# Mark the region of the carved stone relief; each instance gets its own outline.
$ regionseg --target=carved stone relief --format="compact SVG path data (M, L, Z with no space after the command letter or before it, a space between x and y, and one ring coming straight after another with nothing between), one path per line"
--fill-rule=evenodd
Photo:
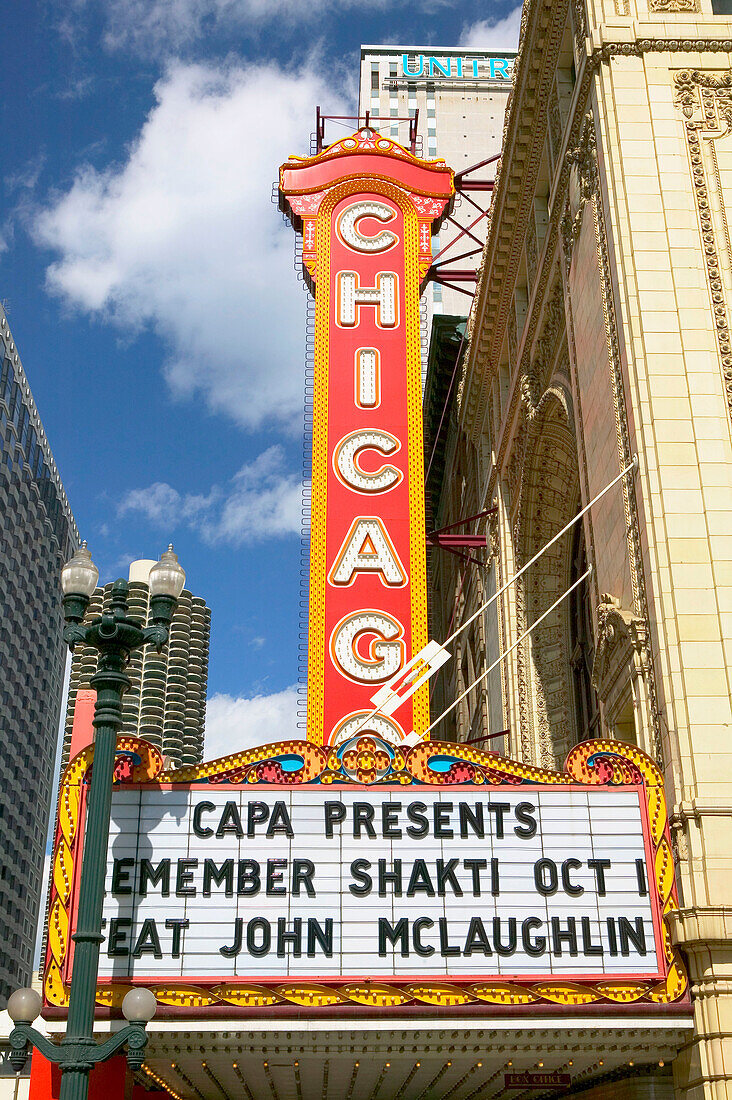
M564 319L563 296L561 280L557 279L545 306L542 331L533 348L528 365L523 367L521 375L520 386L521 399L529 420L534 416L541 396L548 386L556 358L558 340L564 331Z
M641 744L646 743L651 732L647 679L649 667L648 637L645 623L630 611L621 607L619 600L607 593L602 593L597 610L596 654L592 676L593 685L603 705L605 718L612 731L629 687L632 699L636 730Z
M570 175L561 227L562 244L567 268L571 267L571 261L574 244L580 232L585 205L593 199L594 183L597 171L597 154L595 130L588 115L581 136L580 143L567 151L566 162L570 168Z
M527 228L526 241L526 257L529 286L532 289L535 283L538 258L536 223L535 217L532 212Z
M685 12L700 12L701 10L698 0L649 0L649 10L652 12L672 12L676 13Z
M558 159L561 146L562 136L562 121L556 84L556 80L552 88L549 103L549 116L548 120L549 142L551 151L552 165L556 166Z
M683 114L696 204L700 225L707 279L710 291L728 408L732 416L732 337L720 266L719 251L705 165L705 145L714 153L713 142L730 135L732 128L732 70L717 74L695 70L683 70L674 75L676 88L675 103ZM712 170L717 166L714 158ZM717 186L721 192L721 180Z

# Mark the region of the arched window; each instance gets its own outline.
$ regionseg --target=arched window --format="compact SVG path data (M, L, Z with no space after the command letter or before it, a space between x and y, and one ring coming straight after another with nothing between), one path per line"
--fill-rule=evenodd
M595 650L592 623L589 582L586 578L570 595L569 622L569 642L570 664L572 671L576 738L578 742L600 736L600 719L598 701L591 679ZM577 523L574 529L570 575L571 585L588 569L583 524Z

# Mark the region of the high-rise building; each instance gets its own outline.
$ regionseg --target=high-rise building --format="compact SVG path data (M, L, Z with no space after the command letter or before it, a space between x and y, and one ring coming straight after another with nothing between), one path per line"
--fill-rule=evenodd
M0 635L0 851L0 1003L17 987L29 985L38 908L65 665L59 575L61 566L78 544L78 532L3 309L0 305L0 613L3 631Z
M168 758L171 767L199 763L203 756L204 731L211 613L204 600L185 589L179 599L171 624L169 641L160 654L150 646L132 653L127 671L131 686L123 697L123 732L131 732L151 742ZM68 764L77 693L88 685L97 668L97 651L87 646L78 646L73 653L62 758L62 766ZM156 561L139 559L131 564L129 570L129 615L147 623L149 614L149 574ZM98 616L110 598L112 583L96 589L87 611L88 620Z
M426 159L441 158L457 173L500 154L506 107L511 88L515 51L490 52L460 48L366 45L361 47L359 113L382 133L407 145L409 138L409 121L417 116L417 152ZM467 316L471 301L470 295L432 283L424 298L429 332L433 314L447 313ZM458 196L455 220L465 227L479 219L470 231L479 245L484 240L486 219L479 217L490 192L484 191ZM435 257L460 231L447 221L432 246ZM442 258L453 258L477 246L466 233L450 251L443 251ZM478 255L455 263L456 267L477 266ZM488 165L479 173L484 179L494 174ZM466 196L481 200L475 205ZM475 289L470 283L464 289Z

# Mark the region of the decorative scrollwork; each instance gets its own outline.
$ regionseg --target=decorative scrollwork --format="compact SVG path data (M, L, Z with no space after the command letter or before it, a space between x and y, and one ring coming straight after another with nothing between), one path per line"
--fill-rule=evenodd
M710 291L728 409L732 416L732 339L720 265L713 213L705 167L702 139L712 142L729 135L732 130L732 70L716 74L688 69L676 73L674 77L676 88L675 103L683 114L696 203L699 220L708 285Z
M661 773L651 759L636 747L621 742L600 740L584 742L571 749L562 773L496 756L468 745L428 741L402 750L369 733L328 751L311 742L295 741L260 746L205 764L164 773L161 753L143 740L128 735L118 737L118 752L133 762L129 780L155 785L172 783L291 784L388 783L403 785L537 786L545 784L609 786L642 785L647 799L659 908L664 915L677 907L668 823ZM370 981L340 984L299 983L285 984L226 983L156 986L159 1004L198 1010L223 1004L253 1009L281 1004L295 1004L316 1009L344 1003L385 1008L422 1004L449 1006L461 1004L519 1005L540 1004L550 1005L615 1004L637 1002L670 1003L687 994L688 978L663 922L667 975L663 981L630 981L607 979L587 984L562 979L523 983L519 981L397 983ZM81 832L81 796L94 757L91 745L71 761L61 780L59 823L54 854L54 876L50 903L48 949L44 978L45 1003L67 1008L70 989L65 975L75 855ZM99 985L96 1003L118 1009L130 984Z

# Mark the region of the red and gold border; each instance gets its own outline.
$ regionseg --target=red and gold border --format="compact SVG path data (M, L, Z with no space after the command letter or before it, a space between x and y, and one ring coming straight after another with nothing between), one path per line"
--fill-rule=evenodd
M320 275L316 297L315 341L315 384L313 422L308 671L307 737L315 743L322 744L325 736L323 721L326 640L325 636L326 538L327 522L329 365L330 361L329 226L333 209L344 197L364 191L364 181L342 182L330 191L320 205L317 217L317 238L320 243L317 262ZM419 308L418 219L415 209L406 192L395 184L379 180L369 180L369 192L385 195L401 208L404 217L406 361L406 384L408 431L406 444L409 466L409 534L412 652L417 653L427 643L426 541L423 460L423 436L421 390L421 353ZM429 724L429 688L425 685L414 694L412 705L413 729L420 734Z
M158 785L201 783L291 785L331 783L463 786L539 786L544 785L643 786L655 872L656 901L662 917L678 907L662 774L648 756L631 744L602 740L583 742L572 750L561 773L506 759L461 744L428 742L403 751L367 734L354 745L324 748L303 739L265 745L200 765L164 772L161 754L150 744L132 736L119 737L116 782ZM586 982L564 980L460 982L435 981L395 983L374 981L328 984L319 982L264 984L231 982L155 985L159 1004L194 1011L227 1006L249 1010L291 1005L317 1009L337 1006L398 1009L402 1006L485 1007L667 1005L688 998L688 978L682 961L671 942L666 923L662 918L663 950L667 967L664 979L653 981L606 979ZM69 949L73 878L82 836L82 795L93 759L93 747L87 748L72 761L62 777L49 913L48 949L44 977L44 995L47 1006L68 1007L69 988L63 977ZM118 1008L130 984L99 985L96 1002L101 1006ZM430 764L437 757L443 770L437 771Z

